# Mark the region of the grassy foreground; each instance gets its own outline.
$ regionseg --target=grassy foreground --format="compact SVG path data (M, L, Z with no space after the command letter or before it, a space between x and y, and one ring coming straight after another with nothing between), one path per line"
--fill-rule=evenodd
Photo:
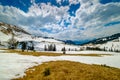
M23 78L13 79L14 80L120 80L120 69L118 69L106 66L96 65L92 65L75 62L65 61L56 61L54 62L48 62L44 63L41 65L30 68L25 72L26 74Z

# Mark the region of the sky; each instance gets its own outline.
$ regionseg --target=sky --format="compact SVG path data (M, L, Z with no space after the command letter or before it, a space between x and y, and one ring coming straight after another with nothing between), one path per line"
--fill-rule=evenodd
M64 40L73 40L78 41L91 40L97 38L103 37L118 33L120 32L120 0L0 0L0 22L3 22L18 26L23 28L30 33L38 36L42 36L53 37L57 39Z

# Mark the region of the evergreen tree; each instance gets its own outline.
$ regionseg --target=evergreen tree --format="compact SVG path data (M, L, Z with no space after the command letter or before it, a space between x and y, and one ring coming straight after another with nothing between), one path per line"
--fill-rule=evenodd
M71 51L69 47L68 51Z
M48 50L45 44L44 50L52 51L56 51L56 45L54 44L55 45L52 44L48 45Z
M50 51L53 51L53 46L54 45L50 44Z
M54 51L56 51L56 45L54 43L53 50Z
M0 40L0 44L1 46L1 42Z
M48 45L48 51L50 51L50 45Z
M47 51L47 47L48 46L44 45L44 51Z
M32 45L31 50L34 51L35 51L34 48L34 44L32 40L31 42Z
M66 55L66 50L64 46L62 49L64 55L65 53Z
M51 51L52 47L51 43L49 46L48 44L48 51Z
M22 42L22 47L21 48L23 53L26 48L26 43L24 42Z

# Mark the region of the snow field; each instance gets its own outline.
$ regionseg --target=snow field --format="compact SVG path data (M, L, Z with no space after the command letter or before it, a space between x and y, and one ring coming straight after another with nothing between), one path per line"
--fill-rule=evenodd
M9 80L14 78L21 77L26 74L24 73L27 69L36 65L39 65L43 63L44 62L54 61L61 60L65 60L78 62L90 64L106 64L106 65L118 68L120 68L120 62L119 64L120 58L120 54L112 53L116 55L108 56L98 57L82 56L54 56L56 57L50 56L39 56L39 57L24 55L20 55L16 53L2 53L2 50L0 50L0 80ZM100 54L102 53L100 52L96 52ZM90 52L85 52L85 53L89 53ZM82 52L84 53L84 51Z

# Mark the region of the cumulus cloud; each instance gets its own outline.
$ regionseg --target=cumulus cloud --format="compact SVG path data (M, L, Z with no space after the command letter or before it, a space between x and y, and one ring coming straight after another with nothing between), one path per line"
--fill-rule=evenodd
M93 2L85 1L87 2L83 2L85 3L80 5L82 6L77 10L76 17L71 18L73 24L72 25L77 27L80 28L78 27L83 27L85 30L83 34L85 34L85 37L90 38L88 39L92 38L96 38L104 36L104 34L109 35L111 35L116 32L116 33L120 33L119 32L117 29L119 28L115 27L114 26L116 25L112 25L112 26L108 28L103 28L105 27L104 24L115 21L119 21L120 19L120 3L111 3L104 5L97 2L98 1L94 2L97 4L90 4ZM117 26L119 26L118 24ZM110 31L111 29L111 33ZM103 33L104 32L106 33Z
M69 0L70 6L72 4L76 4L80 3L79 0Z
M111 25L106 27L105 24L106 24L119 21L120 19L120 3L113 3L113 2L105 4L102 4L98 1L100 0L69 0L69 5L63 6L62 5L58 7L59 6L51 5L50 1L49 3L35 3L35 0L31 0L32 5L29 8L28 12L25 12L15 7L10 6L6 6L0 5L0 21L5 22L11 24L17 25L32 33L36 34L34 35L47 36L54 37L59 39L78 40L85 40L97 38L114 34L114 33L118 33L120 28L120 24ZM80 3L80 5L79 10L78 8L75 14L74 12L75 16L71 16L69 13L70 5L73 4L77 4ZM60 4L61 4L62 1L60 0L55 1Z
M37 29L44 28L48 29L44 26L48 25L46 26L51 26L51 28L53 28L53 30L57 28L60 29L58 28L62 26L57 27L55 27L59 25L57 23L62 19L66 19L67 14L68 16L67 10L70 9L66 6L67 7L61 7L59 8L55 6L51 6L50 4L41 3L43 4L35 4L30 7L28 13L26 13L14 7L4 6L1 5L0 8L1 9L0 14L0 21L2 21L12 24L16 25L20 26L18 25L22 26L27 29L33 29L34 31L35 27ZM54 25L52 26L50 25Z

